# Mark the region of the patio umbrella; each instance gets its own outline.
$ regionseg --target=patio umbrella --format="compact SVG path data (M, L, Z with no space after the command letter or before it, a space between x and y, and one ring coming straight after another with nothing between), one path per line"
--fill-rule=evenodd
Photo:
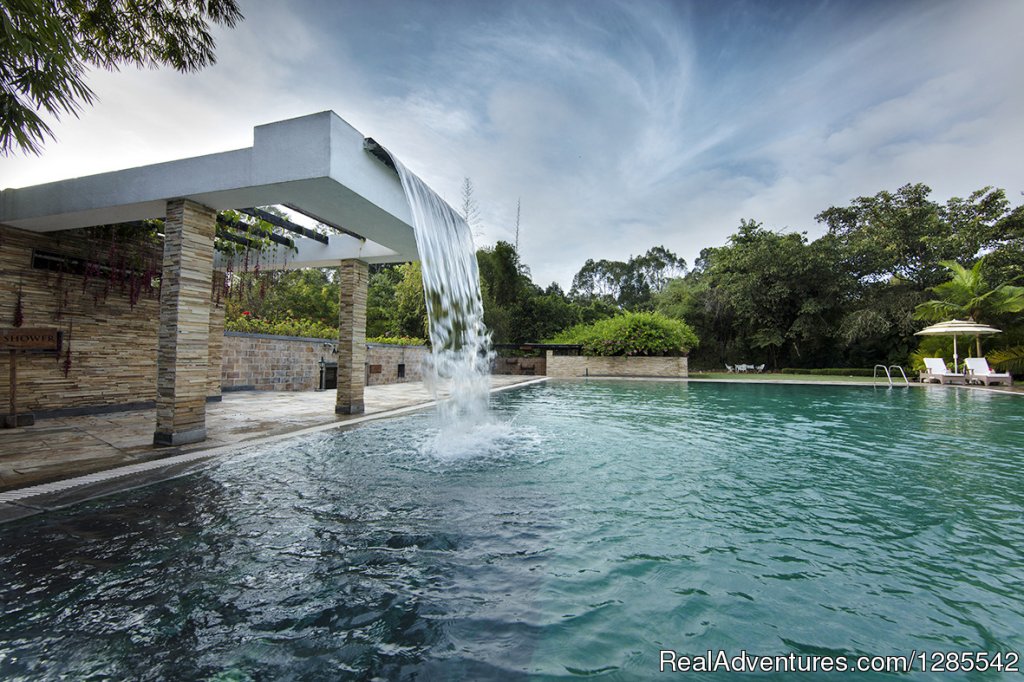
M953 356L954 360L954 371L958 370L957 336L961 334L968 334L978 336L985 334L991 334L1000 333L1002 330L969 320L958 320L954 319L929 326L914 335L932 335L953 336L954 342Z

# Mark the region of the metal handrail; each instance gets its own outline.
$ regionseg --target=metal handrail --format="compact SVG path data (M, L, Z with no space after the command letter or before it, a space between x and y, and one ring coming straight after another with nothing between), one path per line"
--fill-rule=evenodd
M899 370L901 375L904 379L906 385L909 386L910 384L909 380L902 366L898 365L893 365L889 366L889 370L890 369L894 368ZM892 385L891 376L890 378L890 385Z
M898 369L908 387L910 386L909 380L902 366L898 365L893 365L887 366L880 364L875 364L873 371L873 381L876 381L878 377L878 369L880 368L884 371L890 387L894 386L891 369Z
M873 383L878 377L878 369L881 368L885 373L887 379L890 386L894 385L893 384L889 368L884 365L880 364L875 364L873 371Z

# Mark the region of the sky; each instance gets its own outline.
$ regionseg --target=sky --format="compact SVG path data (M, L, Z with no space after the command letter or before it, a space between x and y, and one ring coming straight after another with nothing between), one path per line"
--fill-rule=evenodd
M821 1L497 0L238 0L246 20L233 29L216 29L218 64L196 74L130 68L88 76L99 102L51 125L57 136L40 155L0 156L0 187L15 187L250 146L253 126L331 109L364 134L375 138L458 209L465 177L471 179L482 222L477 229L477 247L513 240L517 202L521 202L520 255L539 285L557 281L565 290L587 258L623 260L661 244L693 263L703 248L723 245L746 217L775 230L823 233L814 216L828 207L917 181L928 184L938 202L991 185L1005 189L1014 205L1024 202L1024 40L1024 3L1017 0L827 0Z

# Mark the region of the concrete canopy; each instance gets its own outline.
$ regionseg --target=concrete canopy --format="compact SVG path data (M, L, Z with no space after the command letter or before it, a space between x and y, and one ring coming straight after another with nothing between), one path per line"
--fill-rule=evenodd
M261 256L261 267L327 267L349 258L372 263L401 262L418 259L410 210L396 172L364 149L364 136L331 111L254 127L254 146L247 148L0 192L0 223L23 230L45 232L165 217L168 200L187 199L217 210L280 204L330 225L339 226L366 239L359 239L348 234L331 234L327 245L308 238L295 239L297 253Z

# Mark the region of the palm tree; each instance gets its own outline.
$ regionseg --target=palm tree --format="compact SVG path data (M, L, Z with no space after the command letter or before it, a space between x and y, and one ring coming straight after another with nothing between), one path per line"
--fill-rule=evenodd
M1024 288L1005 283L993 288L989 286L981 273L984 257L969 269L953 261L940 261L941 265L951 272L950 280L928 289L939 297L925 302L915 308L915 319L936 322L951 318L968 320L985 324L995 316L1010 313L1024 312ZM980 337L976 337L977 353L981 357Z
M1024 346L1015 346L992 353L991 359L993 366L999 369L1011 372L1024 372Z

